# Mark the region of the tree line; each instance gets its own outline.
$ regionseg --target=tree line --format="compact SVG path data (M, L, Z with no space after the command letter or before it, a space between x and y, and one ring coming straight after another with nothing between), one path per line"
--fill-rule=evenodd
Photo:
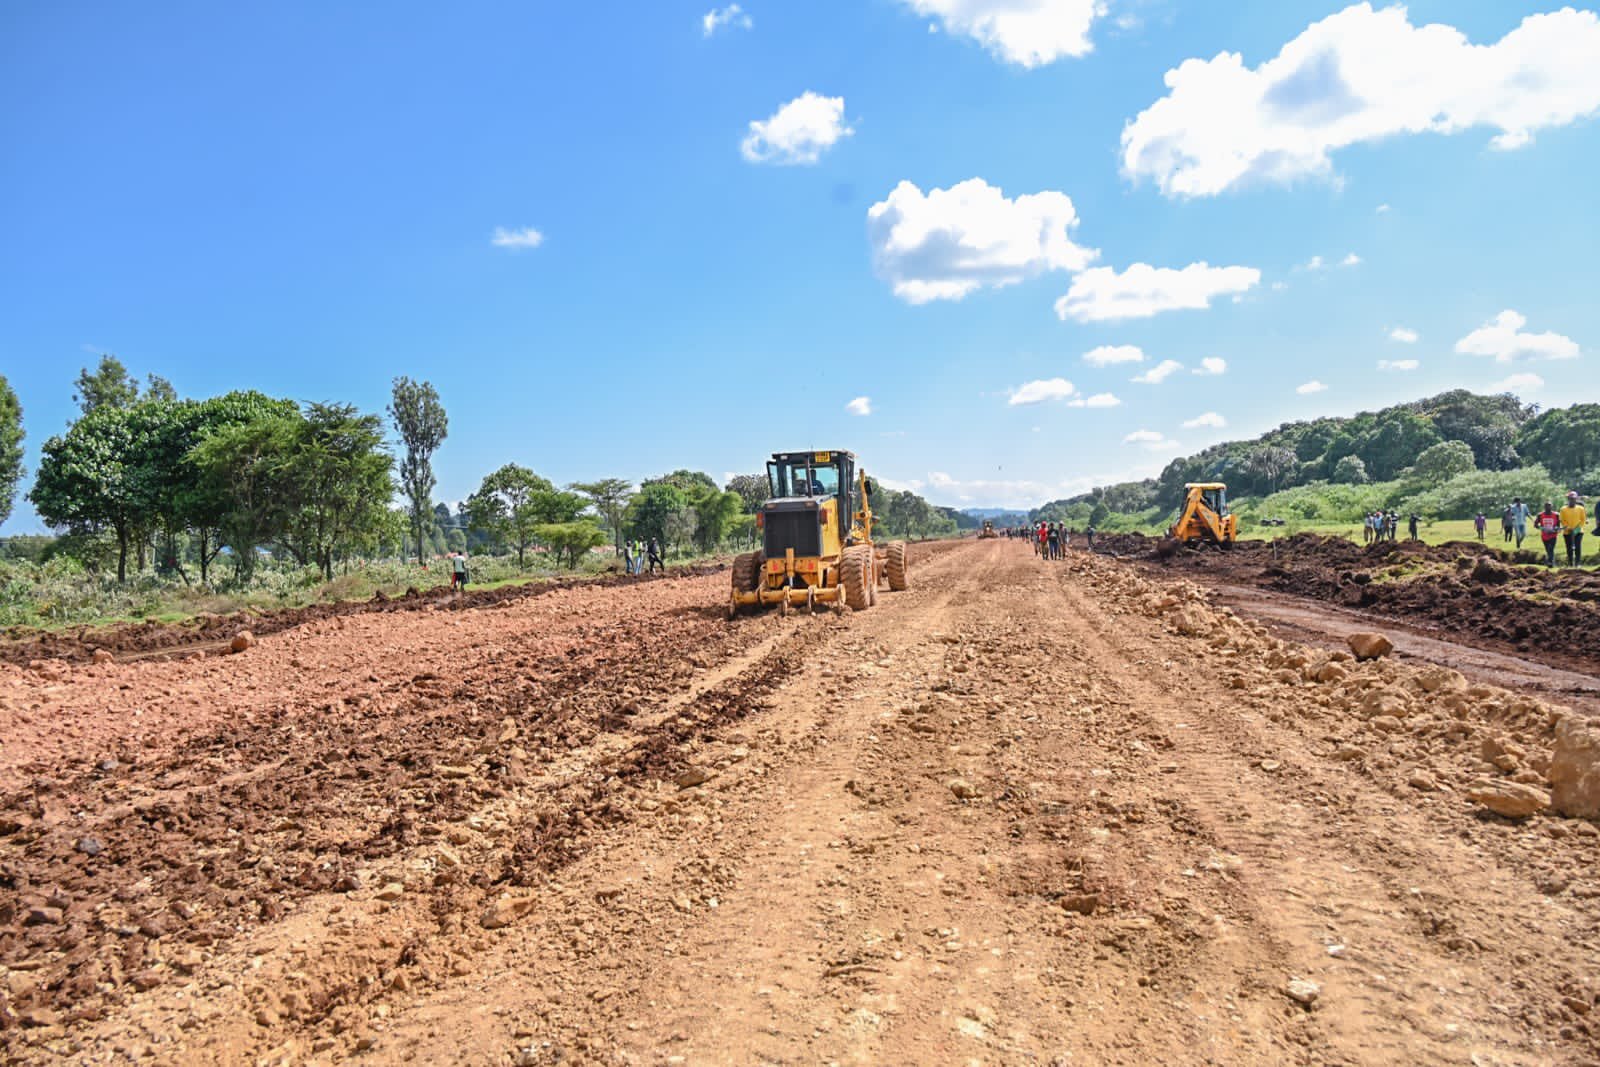
M1236 497L1262 497L1302 488L1307 499L1319 492L1337 493L1339 487L1391 486L1387 499L1409 499L1456 481L1460 492L1439 495L1446 517L1456 517L1470 493L1479 493L1471 508L1490 507L1502 487L1559 484L1600 493L1600 404L1583 404L1541 410L1511 394L1484 395L1456 389L1429 398L1355 415L1286 423L1254 439L1224 442L1172 461L1154 478L1109 485L1035 509L1034 518L1101 524L1111 516L1174 508L1181 502L1186 482L1224 481Z
M233 582L248 582L263 557L283 558L332 579L339 565L370 557L413 556L420 562L449 550L513 555L522 569L535 550L571 568L608 540L620 554L625 540L655 540L667 550L711 552L726 544L755 542L754 513L768 497L765 474L736 475L723 486L704 473L682 469L634 484L618 477L560 486L527 466L509 462L485 476L475 492L454 508L435 499L434 455L448 437L449 417L431 383L395 378L385 418L342 403L301 403L244 390L200 400L181 398L171 384L152 375L142 385L111 355L78 375L75 397L81 412L64 433L45 441L29 501L58 536L48 551L74 556L92 570L114 568L119 582L147 569L208 584L220 559ZM873 499L881 529L898 536L936 536L956 531L956 516L908 492L882 491ZM0 522L8 517L21 470L22 410L8 384L0 377Z

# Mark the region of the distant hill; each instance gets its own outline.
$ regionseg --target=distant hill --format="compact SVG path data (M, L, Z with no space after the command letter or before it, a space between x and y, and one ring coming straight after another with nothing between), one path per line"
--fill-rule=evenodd
M1028 520L1028 512L1013 509L991 508L964 508L962 513L980 522L985 519L989 519L997 525L1018 525L1024 523Z
M1227 482L1234 497L1258 496L1319 482L1352 486L1386 482L1417 471L1438 471L1446 478L1464 471L1508 472L1539 464L1559 481L1593 492L1600 491L1600 404L1582 404L1542 411L1511 394L1484 395L1454 389L1429 398L1355 415L1286 423L1253 439L1223 442L1170 462L1156 478L1098 487L1084 494L1051 502L1031 512L1032 518L1080 518L1092 509L1127 515L1178 506L1186 482L1217 480Z

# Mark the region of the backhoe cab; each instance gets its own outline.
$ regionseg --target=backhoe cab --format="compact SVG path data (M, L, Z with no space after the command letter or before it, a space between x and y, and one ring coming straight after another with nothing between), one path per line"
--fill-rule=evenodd
M858 467L854 454L843 451L774 453L767 465L770 499L757 511L756 522L763 549L737 556L733 562L730 618L742 606L778 605L782 611L801 604L816 612L819 604L842 602L854 610L864 610L874 604L879 583L898 591L908 587L906 542L890 541L880 553L872 538L871 482Z
M1234 547L1238 517L1230 513L1227 504L1227 486L1222 483L1190 483L1185 485L1186 499L1178 520L1170 529L1169 536L1178 543L1190 546L1207 543L1226 548Z

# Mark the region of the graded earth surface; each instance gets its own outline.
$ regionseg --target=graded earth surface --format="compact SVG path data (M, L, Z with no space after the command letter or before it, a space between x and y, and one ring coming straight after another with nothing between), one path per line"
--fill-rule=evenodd
M1468 623L1524 582L1442 556L1424 568L1455 604L1436 621L1382 613L1393 575L1359 555L1313 566L1314 551L1207 574L1206 565L1134 563L1078 551L1053 564L1007 539L913 546L912 586L866 611L725 616L727 571L322 612L268 623L231 655L232 624L156 632L100 650L66 639L0 655L0 1057L20 1063L231 1063L1600 1064L1600 816L1589 634L1540 641L1546 611L1564 592L1542 581L1507 629L1479 634ZM1357 661L1344 639L1356 629L1391 633L1395 649Z

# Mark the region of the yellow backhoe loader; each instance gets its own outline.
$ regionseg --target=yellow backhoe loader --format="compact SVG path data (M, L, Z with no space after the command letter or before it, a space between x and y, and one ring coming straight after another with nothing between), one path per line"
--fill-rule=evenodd
M1209 543L1224 548L1232 548L1235 542L1237 526L1237 516L1230 513L1227 504L1227 486L1221 482L1185 484L1186 499L1178 519L1169 530L1169 536L1175 547L1184 545L1193 546Z
M814 612L822 605L842 602L853 610L864 610L874 605L880 584L897 591L909 587L907 543L893 540L881 546L873 542L871 499L874 484L857 465L855 456L848 451L776 452L767 465L770 495L755 516L763 549L737 556L733 562L730 619L743 607L777 605L783 613L801 605Z

